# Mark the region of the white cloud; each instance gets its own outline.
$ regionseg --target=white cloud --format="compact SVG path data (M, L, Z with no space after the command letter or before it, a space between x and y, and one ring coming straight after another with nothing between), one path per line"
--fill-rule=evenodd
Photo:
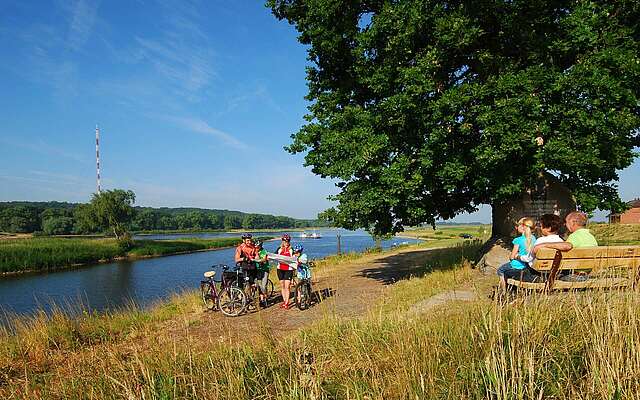
M76 0L70 8L70 20L69 29L67 37L67 46L71 49L76 51L83 47L89 38L96 20L98 5L97 1L89 0Z
M150 38L137 36L134 40L136 47L129 52L128 61L134 60L141 63L147 62L173 90L174 94L188 101L196 101L200 99L203 91L210 85L216 74L213 64L214 51L209 42L209 38L205 35L200 26L201 18L198 7L189 1L172 2L158 1L163 10L159 35Z
M212 136L220 140L227 145L241 150L246 150L250 148L247 145L234 137L230 134L212 127L206 122L200 119L196 118L172 117L166 118L187 130Z
M172 84L183 91L185 95L193 95L208 85L214 76L213 68L210 61L213 53L210 49L186 44L181 41L172 39L152 40L137 37L136 41L139 46L140 57L151 63L155 70Z
M252 90L242 90L241 93L229 97L226 103L226 108L225 112L230 112L248 103L255 101L260 101L279 114L285 115L284 111L275 101L269 92L267 87L264 83L258 82Z

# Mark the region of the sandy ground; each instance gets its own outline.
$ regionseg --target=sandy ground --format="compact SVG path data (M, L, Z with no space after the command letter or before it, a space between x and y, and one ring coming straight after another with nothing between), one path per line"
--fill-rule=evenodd
M269 307L237 317L226 317L219 312L201 311L167 322L165 327L172 333L167 336L174 340L198 338L206 342L216 341L234 343L252 340L262 336L280 337L291 333L328 315L344 318L355 318L365 315L383 294L385 290L392 290L394 283L410 276L419 268L424 267L430 252L438 249L423 249L407 248L388 253L367 256L356 261L342 264L338 267L330 267L317 273L313 282L314 293L320 301L313 304L311 308L300 312L296 307L286 310L279 308L281 299L279 295L271 301ZM475 287L466 287L451 293L447 293L427 299L415 306L413 312L419 313L424 312L447 301L470 300L477 298ZM271 280L276 279L273 270Z

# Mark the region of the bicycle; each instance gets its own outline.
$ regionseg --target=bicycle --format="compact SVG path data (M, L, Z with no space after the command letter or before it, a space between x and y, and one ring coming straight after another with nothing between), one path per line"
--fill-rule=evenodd
M258 308L256 305L259 300L260 290L258 283L255 280L253 284L249 283L250 278L243 273L243 282L241 286L240 282L240 278L233 283L238 289L242 290L245 296L245 311L253 311ZM267 301L274 295L275 291L275 286L273 282L268 278L266 286L265 300Z
M220 310L225 316L237 316L244 312L246 304L245 294L238 288L233 285L234 281L239 280L240 275L240 271L228 272L229 267L223 264L219 265L223 272L219 291L214 281L215 271L208 271L204 273L205 280L201 281L201 296L204 304L207 309L214 311ZM231 276L236 275L235 279Z
M312 292L313 294L311 279L311 275L309 270L307 270L302 273L301 279L292 280L292 282L295 282L295 291L296 305L300 310L304 310L310 307L312 302Z

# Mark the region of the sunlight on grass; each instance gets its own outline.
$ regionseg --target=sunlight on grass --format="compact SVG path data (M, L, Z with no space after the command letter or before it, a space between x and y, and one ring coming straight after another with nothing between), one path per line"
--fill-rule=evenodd
M594 291L522 297L509 306L482 299L446 304L408 318L407 309L429 296L493 277L481 277L466 261L475 249L470 244L438 252L403 279L393 285L365 317L344 319L327 316L295 334L283 337L276 331L259 329L261 339L244 344L232 345L187 334L193 322L184 315L203 315L196 292L176 295L171 301L146 311L133 308L103 315L84 314L73 320L59 313L16 322L13 334L6 330L0 334L0 398L133 398L238 399L257 398L304 399L315 398L378 399L415 398L494 399L582 399L601 398L634 399L640 389L640 297L636 291ZM357 262L356 256L344 256L344 260L331 259L325 268L339 268L341 263ZM175 339L169 326L187 333L181 340Z

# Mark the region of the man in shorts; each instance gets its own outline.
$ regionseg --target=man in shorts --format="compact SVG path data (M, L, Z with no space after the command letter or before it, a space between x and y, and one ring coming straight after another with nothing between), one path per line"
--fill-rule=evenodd
M248 279L250 284L254 284L257 273L255 262L254 262L258 255L252 239L252 235L249 233L242 234L242 243L238 246L237 246L234 259L237 267L242 269L243 272Z

